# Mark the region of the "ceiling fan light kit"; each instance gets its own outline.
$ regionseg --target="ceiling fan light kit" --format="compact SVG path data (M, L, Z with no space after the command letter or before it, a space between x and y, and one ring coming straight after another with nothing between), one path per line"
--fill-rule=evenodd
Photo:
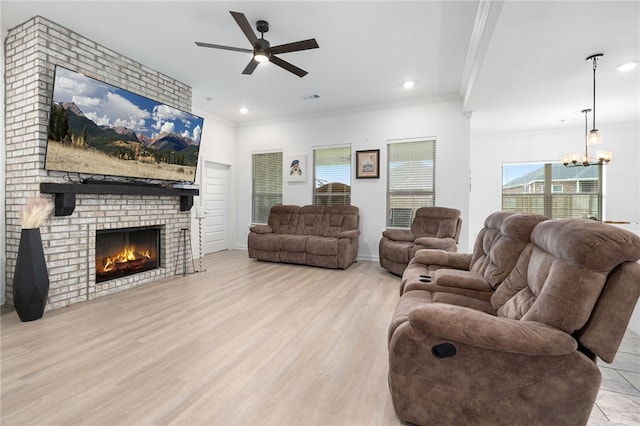
M253 49L240 48L200 42L196 42L196 46L249 53L253 54L251 60L241 74L251 75L259 63L270 62L300 77L304 77L308 72L274 55L285 53L318 48L319 46L315 39L311 39L295 42L283 44L271 47L269 41L264 38L264 33L268 32L269 28L268 22L263 20L256 21L256 28L260 35L259 39L252 29L246 17L243 13L230 11L230 13L253 47Z

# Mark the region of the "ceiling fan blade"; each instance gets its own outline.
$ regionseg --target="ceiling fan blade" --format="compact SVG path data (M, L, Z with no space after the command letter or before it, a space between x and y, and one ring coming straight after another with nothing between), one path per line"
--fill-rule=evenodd
M240 28L250 42L252 46L256 46L258 39L246 17L243 13L230 11L230 13L233 17Z
M284 44L279 45L271 47L269 51L273 54L278 54L309 49L320 48L315 39L306 40Z
M278 66L300 77L304 77L307 73L307 72L295 66L290 63L279 58L271 54L269 61Z
M195 42L196 45L202 47L221 49L226 50L242 52L251 53L254 51L252 49L240 48L228 46L214 44L201 42Z
M242 73L243 74L251 75L253 72L259 64L259 62L253 59L249 62L249 63L245 68Z

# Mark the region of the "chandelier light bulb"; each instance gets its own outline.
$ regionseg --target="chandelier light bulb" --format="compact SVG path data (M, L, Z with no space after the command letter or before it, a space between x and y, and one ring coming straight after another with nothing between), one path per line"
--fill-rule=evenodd
M592 129L589 133L588 144L591 145L595 145L602 144L602 136L599 131L598 129Z

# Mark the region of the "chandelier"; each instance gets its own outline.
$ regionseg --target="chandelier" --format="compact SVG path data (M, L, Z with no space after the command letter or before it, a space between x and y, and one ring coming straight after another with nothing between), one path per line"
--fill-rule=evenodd
M597 151L595 160L588 155L588 145L591 145L590 140L591 132L588 131L588 113L592 111L591 109L585 109L581 111L585 116L585 146L584 155L582 158L579 153L570 154L562 158L562 163L567 167L572 167L596 165L606 165L612 158L612 153L608 151Z
M602 136L597 128L595 124L596 94L596 74L597 62L604 55L600 53L589 56L585 60L593 62L593 109L585 109L581 111L585 116L585 150L583 158L577 153L566 155L562 158L562 163L567 167L573 167L595 165L606 165L612 158L612 153L609 151L597 151L596 158L590 157L588 151L588 145L597 145L602 143ZM592 129L588 131L588 113L593 111L592 120Z

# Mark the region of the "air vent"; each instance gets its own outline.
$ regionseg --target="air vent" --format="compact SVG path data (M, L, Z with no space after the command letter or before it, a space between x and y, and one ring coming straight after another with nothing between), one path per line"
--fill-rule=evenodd
M306 100L311 100L320 98L320 95L316 94L311 94L313 95L309 95L302 97Z

